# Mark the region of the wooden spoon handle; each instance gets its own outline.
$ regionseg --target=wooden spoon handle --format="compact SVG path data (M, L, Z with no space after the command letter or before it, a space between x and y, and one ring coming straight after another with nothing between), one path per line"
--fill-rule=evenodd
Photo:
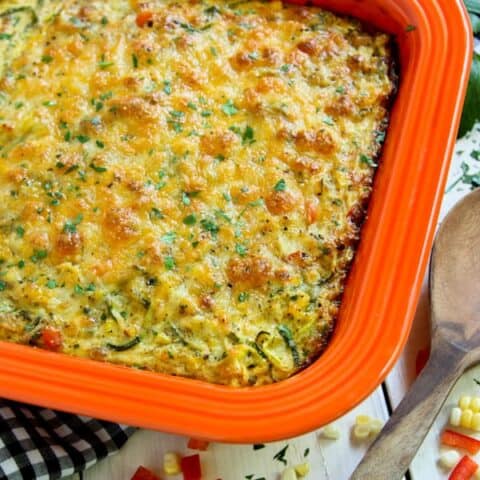
M465 352L441 340L435 339L430 360L406 396L394 412L375 442L371 445L364 458L354 472L350 480L394 480L402 478L431 426L452 387L464 370L464 364Z

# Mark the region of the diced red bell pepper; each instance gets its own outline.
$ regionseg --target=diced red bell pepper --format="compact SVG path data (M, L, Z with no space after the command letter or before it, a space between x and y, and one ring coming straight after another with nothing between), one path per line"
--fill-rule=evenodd
M479 465L469 457L466 454L459 462L449 476L449 480L470 480L477 470Z
M136 21L137 26L142 28L143 27L147 24L153 20L154 15L152 11L142 11L137 14Z
M204 440L192 438L190 438L187 445L190 449L194 450L205 451L207 450L209 446L209 442Z
M41 335L41 340L44 347L45 348L52 351L57 351L61 348L62 344L62 339L60 331L52 327L47 327L42 330Z
M201 470L200 457L197 453L195 455L183 457L181 460L181 469L185 480L201 480L202 473Z
M161 480L159 477L152 472L146 468L142 466L140 466L131 478L131 480Z
M441 443L452 447L464 449L465 450L472 454L477 454L480 450L480 441L472 437L461 434L452 430L447 429L442 433L441 438Z

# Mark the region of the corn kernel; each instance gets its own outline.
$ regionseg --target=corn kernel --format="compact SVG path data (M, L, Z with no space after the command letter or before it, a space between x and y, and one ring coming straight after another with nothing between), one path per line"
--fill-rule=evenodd
M480 431L480 413L474 413L472 418L471 427L472 429L476 431Z
M462 395L459 400L458 405L462 410L467 409L470 407L471 399L472 401L471 396L466 395Z
M370 425L371 433L373 435L378 435L382 429L384 425L384 423L379 419L372 419L372 420L369 425Z
M359 424L361 425L355 425L353 432L353 435L355 439L360 440L367 438L370 434L371 433L371 429L369 424L365 425L363 424Z
M301 477L308 475L310 468L309 463L306 462L295 466L294 468L297 475Z
M473 397L471 402L470 407L474 413L479 412L480 412L480 397L476 396L474 397Z
M288 467L290 468L287 468L283 471L281 476L281 480L297 480L297 478L298 478L294 468L292 467Z
M458 427L459 426L461 421L462 411L459 407L453 407L451 411L449 421L450 425Z
M457 464L460 459L460 454L455 450L447 450L442 453L439 458L439 464L444 468L448 470L452 468Z
M175 475L181 473L180 461L179 457L176 453L172 452L168 452L164 454L163 465L164 472L168 475Z
M462 411L460 425L465 428L471 428L472 422L473 414L472 410L468 409L466 409Z
M358 425L367 425L371 423L372 419L369 415L367 415L361 414L363 415L357 415L356 417L355 424Z
M340 436L340 432L338 428L333 424L330 424L325 427L322 432L322 436L328 439L335 440L337 440Z

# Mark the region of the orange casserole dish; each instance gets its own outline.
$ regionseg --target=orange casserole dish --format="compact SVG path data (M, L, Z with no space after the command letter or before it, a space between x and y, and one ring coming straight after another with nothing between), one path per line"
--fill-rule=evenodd
M289 379L274 385L238 390L191 380L132 370L107 364L92 365L90 361L5 343L0 346L3 360L0 366L1 396L146 427L223 441L239 442L272 440L301 433L333 420L360 401L380 383L400 353L408 334L429 252L467 80L472 47L467 17L460 1L416 2L412 0L392 1L373 0L368 2L342 1L318 1L313 4L360 18L397 37L400 55L400 86L380 167L376 177L367 221L362 231L362 240L348 282L334 335L324 355L307 369Z

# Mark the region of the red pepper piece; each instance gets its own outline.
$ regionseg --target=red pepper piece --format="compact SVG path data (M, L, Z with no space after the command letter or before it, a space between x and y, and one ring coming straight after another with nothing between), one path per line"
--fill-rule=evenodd
M62 345L62 340L61 333L56 329L51 327L47 327L42 330L41 334L41 338L44 348L53 351L59 351Z
M137 14L136 21L137 26L142 28L143 27L150 22L152 22L154 14L150 11L142 11Z
M202 475L201 470L200 458L198 454L184 457L181 460L181 469L184 476L184 480L201 480Z
M441 443L452 447L464 449L465 450L472 454L476 454L480 449L480 441L472 437L467 436L451 430L447 429L442 433L441 438Z
M131 480L161 480L159 477L152 472L146 468L142 466L140 466L131 478Z
M192 438L190 438L187 445L189 449L202 451L206 451L207 450L209 446L209 442L204 440Z
M470 480L473 475L474 475L478 468L478 464L469 457L465 455L459 462L449 476L449 480Z

